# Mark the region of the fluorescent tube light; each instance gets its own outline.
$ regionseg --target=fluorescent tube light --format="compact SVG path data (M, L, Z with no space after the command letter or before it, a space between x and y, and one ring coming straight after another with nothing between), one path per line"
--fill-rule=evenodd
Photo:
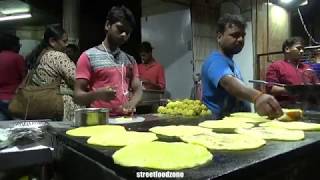
M304 6L308 4L308 0L305 0L304 2L300 4L300 6Z
M284 3L287 4L292 2L294 0L279 0L282 2L280 3Z
M267 5L272 6L275 5L271 2L265 2L264 4Z
M22 13L26 13L30 12L30 8L28 7L22 7L24 8L19 8L5 9L1 10L1 13L6 15L15 14Z
M33 16L29 13L25 14L19 14L11 15L3 16L1 17L0 15L0 21L6 21L19 19L23 19L32 17Z

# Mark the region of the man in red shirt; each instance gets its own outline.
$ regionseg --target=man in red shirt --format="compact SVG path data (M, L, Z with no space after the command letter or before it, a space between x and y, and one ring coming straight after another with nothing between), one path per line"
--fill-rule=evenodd
M1 44L0 45L0 120L11 120L10 116L8 113L8 103L13 97L17 88L23 79L25 75L25 62L22 56L18 54L20 47L19 38L13 35L7 34L0 34L0 40Z
M285 60L278 60L272 63L268 68L266 76L266 81L290 85L313 84L318 83L318 80L316 76L312 71L309 65L305 64L301 62L301 58L304 52L304 48L303 39L300 37L291 37L284 41L282 48L284 54ZM267 90L270 94L274 95L279 102L282 107L294 107L291 105L295 104L296 100L294 96L290 96L284 87L278 86L272 85L274 86L267 86Z
M138 66L140 78L142 80L142 84L144 88L145 89L164 90L165 88L165 78L164 69L162 65L155 60L152 54L152 49L153 49L150 43L145 41L146 42L142 42L140 49L140 54L142 62L143 63L138 65Z

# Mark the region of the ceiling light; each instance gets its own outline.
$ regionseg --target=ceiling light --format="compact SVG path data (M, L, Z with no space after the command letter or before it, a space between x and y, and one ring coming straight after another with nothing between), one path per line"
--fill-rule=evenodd
M269 5L270 6L275 5L271 2L265 2L264 5Z
M280 0L281 3L283 3L287 4L292 2L294 0Z
M308 4L308 0L306 0L300 4L300 6L304 6Z
M27 14L20 14L5 16L0 17L0 21L6 21L10 20L23 19L32 17L33 16L29 13L25 13Z
M30 12L30 8L28 7L24 7L20 8L12 8L4 9L0 10L2 14L6 14L7 15L11 14L26 13Z

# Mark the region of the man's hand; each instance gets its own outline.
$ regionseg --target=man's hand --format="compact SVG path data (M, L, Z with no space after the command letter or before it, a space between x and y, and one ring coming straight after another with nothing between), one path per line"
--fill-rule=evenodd
M267 116L272 119L282 116L283 114L281 106L279 104L273 96L266 94L262 94L262 95L258 97L255 101L255 107L258 114L262 116Z
M96 88L95 93L96 99L107 101L113 100L116 96L116 91L113 89L109 87L105 87L97 89Z
M148 89L161 90L161 87L157 84L155 84L149 80L144 79L146 80L141 80L142 84L144 90Z
M281 108L279 104L276 99L272 96L270 95L264 94L250 87L245 86L240 80L232 76L225 76L220 80L219 84L229 93L233 96L237 98L242 100L246 100L251 102L254 103L256 110L258 114L264 116L268 116L269 118L273 118L280 117L283 113Z

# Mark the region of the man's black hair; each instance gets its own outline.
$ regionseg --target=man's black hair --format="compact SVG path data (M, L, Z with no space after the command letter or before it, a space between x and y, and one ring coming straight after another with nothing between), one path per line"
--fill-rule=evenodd
M130 28L135 28L136 24L136 22L132 12L127 8L124 6L118 7L120 6L115 6L113 7L112 7L110 11L109 11L106 19L108 20L111 25L117 22L127 23L132 27Z
M143 43L142 41L140 48L140 52L144 52L148 53L152 52L153 48L150 43L151 42L145 41Z
M20 42L20 40L16 35L4 33L1 33L0 36L0 51L5 50L15 50L19 48L20 46L19 40Z
M282 51L285 52L285 49L288 47L289 48L293 46L294 44L301 43L303 45L304 45L304 41L302 37L294 36L296 37L290 37L283 42L282 47Z
M245 29L246 28L246 24L243 18L239 15L227 14L225 14L221 17L220 17L217 23L217 28L216 32L219 33L224 33L227 26L235 25L241 29Z

